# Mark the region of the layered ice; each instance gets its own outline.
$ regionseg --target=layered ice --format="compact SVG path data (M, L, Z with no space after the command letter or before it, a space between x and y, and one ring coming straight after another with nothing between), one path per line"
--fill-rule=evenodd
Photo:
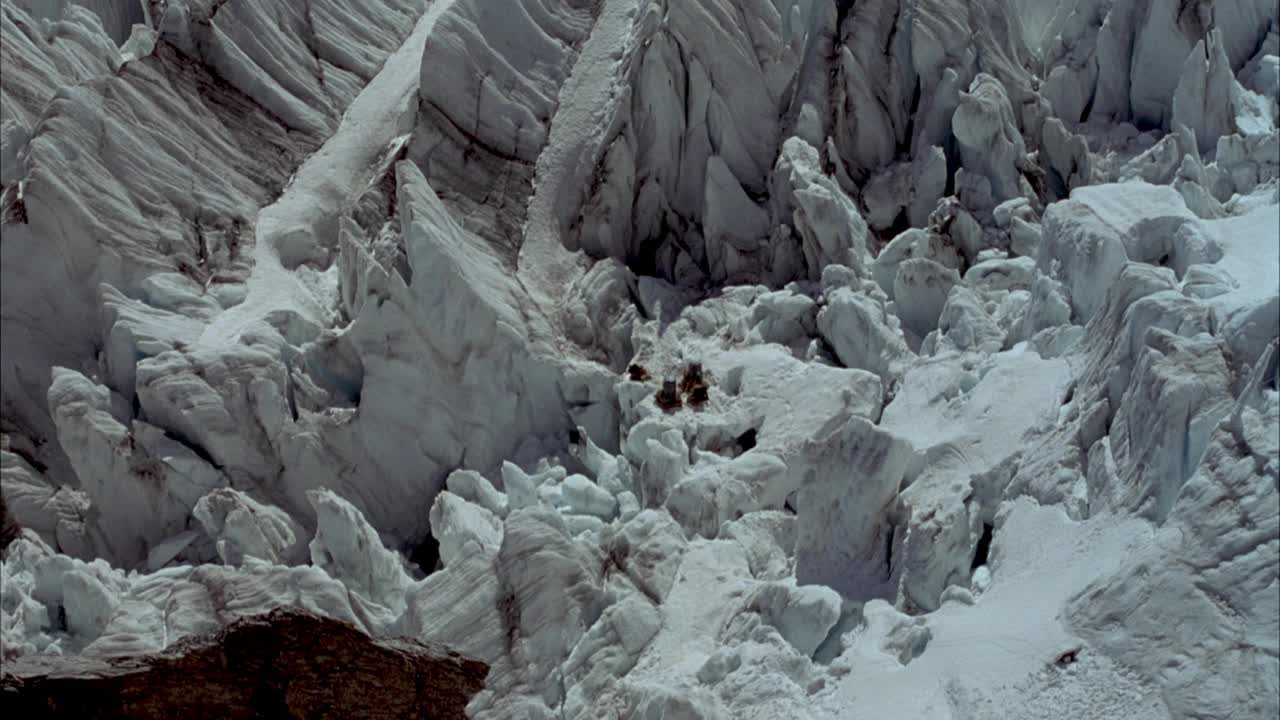
M22 528L0 560L0 631L5 655L149 653L284 605L344 620L372 635L440 641L491 666L471 717L903 718L1260 718L1276 715L1280 396L1280 36L1272 3L925 1L408 0L119 3L4 0L0 121L4 363L0 466L5 515Z

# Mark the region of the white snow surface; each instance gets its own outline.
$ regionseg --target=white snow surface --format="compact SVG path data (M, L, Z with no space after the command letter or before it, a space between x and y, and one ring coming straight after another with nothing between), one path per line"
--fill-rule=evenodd
M0 200L3 345L0 468L5 510L23 529L0 557L0 640L5 658L32 653L127 655L156 651L244 616L291 604L347 621L375 636L438 640L491 665L486 687L467 708L471 718L1235 719L1280 715L1280 20L1273 3L1073 0L510 0L377 0L371 3L172 0L129 8L91 0L0 0L5 71L0 79Z
M330 325L334 291L318 296L299 275L286 269L314 259L307 254L335 244L340 214L356 200L353 196L369 182L379 156L393 152L392 143L412 129L415 95L424 47L437 19L453 4L450 0L432 2L399 48L386 59L381 69L348 106L332 135L295 171L278 200L260 210L256 219L257 235L252 272L245 283L244 300L213 318L201 333L197 347L234 345L255 322L271 319L277 323L296 315L299 321L317 327Z

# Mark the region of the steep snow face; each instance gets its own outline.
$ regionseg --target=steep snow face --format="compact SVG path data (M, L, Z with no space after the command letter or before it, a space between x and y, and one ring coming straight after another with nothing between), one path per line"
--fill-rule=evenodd
M134 26L149 24L153 7L157 4L146 0L119 2L108 0L88 0L84 2L73 2L69 0L16 0L13 6L24 9L36 21L48 20L56 22L62 19L69 11L73 14L79 12L73 9L79 6L91 11L107 36L117 46L123 45L129 37Z
M327 88L359 87L404 34L411 4L387 0L349 12L335 7L304 17L295 7L266 18L263 3L168 3L152 51L123 64L98 24L80 5L68 5L64 18L43 32L36 21L8 3L4 4L5 124L24 139L13 152L19 171L6 178L4 264L11 268L3 288L3 336L8 347L3 361L4 418L36 441L41 463L65 469L45 404L40 401L54 364L97 372L101 347L98 311L106 284L162 310L184 315L177 306L230 306L240 301L255 239L255 212L283 187L291 172L336 121L342 109L326 96ZM364 68L352 62L326 76L325 46L338 49L363 43ZM160 298L147 288L161 272L175 274ZM344 24L369 28L367 41L338 33ZM126 365L161 351L156 343L146 350L132 349ZM19 266L50 268L48 277L16 270ZM113 367L106 372L131 375L129 367ZM129 403L133 387L116 387ZM8 54L32 46L11 64ZM163 337L158 342L170 346L180 338Z
M507 273L501 258L486 241L462 228L413 163L403 162L396 166L397 208L411 281L374 260L356 237L345 233L339 266L343 281L358 282L361 291L350 299L351 324L331 342L349 345L360 367L359 411L337 423L317 423L324 443L309 460L317 469L333 457L361 473L375 471L381 480L369 486L355 478L342 482L381 528L404 538L425 533L425 509L416 503L431 499L449 469L464 466L494 470L504 459L529 450L554 446L567 428L563 372L539 343L548 334L541 316L523 314L531 299ZM294 492L323 480L285 462L286 482ZM404 497L422 498L407 504Z
M781 139L781 122L800 63L800 44L808 30L803 20L793 20L789 34L783 27L792 10L757 1L743 7L724 1L694 4L656 1L638 3L632 38L626 45L622 83L625 91L616 101L592 179L585 187L569 190L580 209L568 226L568 246L598 256L616 257L644 273L692 284L702 278L722 282L730 276L759 275L772 257L768 249L769 228L765 211L759 207ZM700 52L701 47L717 47L717 52Z
M1154 543L1098 579L1072 599L1068 606L1070 623L1082 635L1147 678L1160 677L1170 713L1177 717L1226 717L1231 713L1263 717L1280 710L1274 678L1257 675L1248 666L1277 667L1275 631L1280 604L1280 589L1273 566L1280 547L1280 500L1277 496L1277 450L1274 430L1280 399L1276 391L1278 345L1273 340L1229 414L1210 439L1201 464L1174 501L1166 523ZM1220 673L1243 673L1244 683L1225 682ZM1172 666L1157 667L1157 657L1177 657ZM1102 630L1121 616L1134 619L1113 625L1113 633ZM1196 633L1195 628L1215 628L1211 634Z
M495 245L509 264L513 262L538 157L546 144L559 93L572 68L576 48L585 40L599 1L553 0L549 2L498 4L477 0L459 0L431 35L421 59L418 118L408 153L433 185L439 187L466 227Z
M114 656L152 652L276 606L301 606L381 636L441 641L490 664L487 687L468 707L470 717L907 718L1261 718L1276 715L1280 454L1280 38L1271 4L1086 0L708 0L483 0L64 2L4 0L0 118L3 332L0 474L5 511L23 530L0 556L0 637L4 652Z
M1155 0L1138 3L1121 3L1102 0L1076 0L1058 3L1057 13L1043 35L1045 92L1060 117L1070 123L1085 122L1092 116L1173 130L1175 96L1186 61L1200 42L1215 29L1219 32L1216 44L1231 72L1240 70L1280 19L1280 13L1274 4L1260 0L1246 0L1219 8L1208 4ZM1204 57L1205 47L1201 44L1196 55ZM1221 108L1209 107L1209 112L1219 112Z

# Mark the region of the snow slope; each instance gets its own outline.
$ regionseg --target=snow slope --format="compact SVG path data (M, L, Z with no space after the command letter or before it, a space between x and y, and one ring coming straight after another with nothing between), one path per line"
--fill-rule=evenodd
M1016 713L1018 717L1062 717L1065 712L1081 717L1113 717L1120 712L1144 719L1162 717L1158 693L1106 661L1085 657L1083 667L1056 667L1055 658L1082 647L1063 620L1066 603L1095 577L1110 572L1152 543L1151 528L1143 522L1103 515L1082 523L1071 521L1059 510L1021 501L1004 509L997 521L1004 536L1022 538L1015 546L996 542L992 550L992 583L975 599L950 601L912 629L921 638L904 661L899 653L909 638L890 635L890 644L870 633L852 638L849 650L832 666L847 674L826 701L834 717L840 707L856 707L873 716L925 718L964 718ZM1053 707L1048 707L1040 677L1058 675ZM893 617L895 611L879 604L864 611ZM897 625L911 625L908 617L896 616ZM868 625L894 622L868 618Z
M279 198L259 211L256 222L258 241L254 249L253 268L247 280L244 300L215 317L204 329L198 343L202 348L236 343L254 322L271 318L274 323L298 322L315 327L328 326L333 298L327 292L316 298L315 291L328 289L322 280L319 288L309 287L290 270L313 259L308 254L336 243L338 219L372 177L381 155L394 153L392 142L412 129L415 94L423 49L437 19L452 5L451 1L432 2L398 49L387 58L378 74L365 86L347 108L333 134L294 172Z
M562 235L573 198L589 180L592 159L599 156L611 109L619 100L618 74L639 6L638 1L603 1L594 25L559 96L557 110L551 121L546 148L538 157L517 266L523 284L548 317L554 317L567 289L580 275L579 260L565 249Z

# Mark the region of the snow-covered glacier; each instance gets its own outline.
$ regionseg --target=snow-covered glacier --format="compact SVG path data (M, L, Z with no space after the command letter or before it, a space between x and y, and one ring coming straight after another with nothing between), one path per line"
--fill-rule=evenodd
M120 658L156 653L284 606L350 623L374 638L440 642L489 666L485 688L466 707L473 718L1243 719L1280 715L1280 9L1270 0L1 0L0 5L0 472L4 517L0 628L5 664L61 656Z

